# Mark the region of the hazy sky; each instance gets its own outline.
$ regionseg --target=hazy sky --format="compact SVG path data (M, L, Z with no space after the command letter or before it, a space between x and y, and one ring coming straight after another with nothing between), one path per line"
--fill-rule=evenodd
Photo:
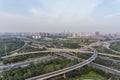
M25 32L23 31L32 32L42 32L46 31L53 32L62 32L66 31L75 32L92 32L96 31L105 32L120 32L120 0L0 0L0 32Z

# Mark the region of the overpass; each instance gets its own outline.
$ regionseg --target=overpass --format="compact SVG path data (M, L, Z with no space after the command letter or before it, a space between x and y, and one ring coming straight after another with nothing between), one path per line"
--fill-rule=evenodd
M49 48L49 49L42 51L35 51L31 52L21 53L13 54L1 57L0 58L2 59L12 57L23 55L35 54L36 53L41 53L54 52L74 52L78 53L76 52L85 53L94 53L90 51L82 51L78 49L73 50L75 49L59 49L53 48Z
M23 55L26 55L39 53L43 53L50 52L48 53L55 52L69 52L82 53L94 53L91 51L84 51L77 49L61 49L49 48L48 50L42 51L36 51L23 53L14 54L6 56L0 57L2 59L12 57ZM120 56L119 55L115 55L106 53L97 53L100 55L112 57L115 57L120 58Z
M120 71L112 68L107 67L96 63L92 62L89 65L110 73L109 73L116 74L120 75ZM57 54L57 55L63 56L69 59L73 58L72 59L78 59L78 60L81 60L84 61L85 60L77 57L73 56L69 54L63 53L65 55ZM66 55L65 54L66 54ZM69 57L70 57L70 58ZM119 61L120 62L120 61Z
M38 76L31 78L25 80L38 80L36 79L42 80L50 78L61 74L64 74L71 71L82 67L90 63L94 60L95 60L95 59L97 56L97 52L94 48L94 54L88 59L82 62L77 64L63 69L49 73Z

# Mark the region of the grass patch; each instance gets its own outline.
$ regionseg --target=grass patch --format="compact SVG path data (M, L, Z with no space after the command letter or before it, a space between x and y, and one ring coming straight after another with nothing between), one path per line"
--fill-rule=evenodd
M80 76L78 76L74 78L68 79L69 80L107 80L107 79L98 74L96 74L96 73L92 71L88 73Z

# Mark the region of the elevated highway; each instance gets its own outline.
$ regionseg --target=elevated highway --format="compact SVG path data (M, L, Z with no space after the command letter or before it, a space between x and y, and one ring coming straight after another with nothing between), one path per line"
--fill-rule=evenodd
M20 53L6 56L0 57L2 59L12 57L23 55L26 55L39 53L43 53L50 52L48 53L55 52L69 52L82 53L94 53L91 51L83 51L76 49L75 50L71 49L56 49L52 48L54 49L50 49L43 51L36 51L32 52ZM97 53L100 55L107 56L120 58L120 56L119 55L115 55L106 53Z
M50 78L58 75L63 74L67 72L69 72L76 69L80 68L90 63L94 60L95 60L95 59L97 56L97 52L94 48L94 53L89 59L77 64L63 69L49 73L42 75L31 78L25 80L38 80L36 79L42 80Z
M85 53L94 53L90 51L82 51L78 49L73 50L75 49L59 49L53 48L49 48L49 49L42 51L36 51L23 53L19 53L6 56L0 57L2 59L12 57L23 55L27 55L31 54L40 53L53 52L74 52L78 53L76 52Z
M104 66L93 62L92 61L89 65L102 70L110 73L120 75L120 71L115 69ZM84 59L73 56L69 54L63 53L64 55L58 54L57 55L63 56L69 59L70 56L72 59L76 59L84 61ZM65 55L65 54L66 54L67 55Z

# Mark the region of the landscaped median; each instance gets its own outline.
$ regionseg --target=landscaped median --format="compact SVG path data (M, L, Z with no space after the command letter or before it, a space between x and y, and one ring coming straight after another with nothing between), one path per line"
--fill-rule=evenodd
M24 80L24 79L39 75L40 75L50 72L65 68L69 66L71 66L78 63L78 61L77 60L73 60L67 59L63 57L58 57L60 58L57 58L53 60L48 61L39 63L40 62L32 64L31 63L28 67L20 68L11 69L8 71L3 71L2 76L3 76L2 79L5 80Z
M4 64L9 64L13 63L22 62L26 60L29 60L42 57L45 56L46 56L51 53L36 53L38 54L33 54L25 55L21 55L13 57L6 58L1 60L3 63Z

